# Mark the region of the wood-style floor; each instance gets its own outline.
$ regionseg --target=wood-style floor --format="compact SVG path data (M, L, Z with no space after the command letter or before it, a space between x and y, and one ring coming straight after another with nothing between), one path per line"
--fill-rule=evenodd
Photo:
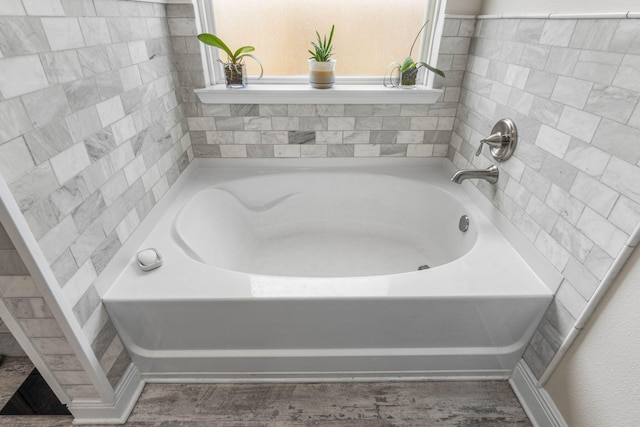
M481 427L532 426L507 382L495 381L491 382L419 382L276 384L147 384L126 425L140 427L156 426L189 427L256 427L260 426L287 427L333 427L476 426ZM27 427L44 427L71 426L71 417L0 416L0 426Z
M4 356L0 362L0 410L8 402L24 381L34 369L34 366L28 357L16 357Z

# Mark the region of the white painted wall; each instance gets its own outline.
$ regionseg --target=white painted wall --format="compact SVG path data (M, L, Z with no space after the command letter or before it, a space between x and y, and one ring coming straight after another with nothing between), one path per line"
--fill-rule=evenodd
M533 13L537 14L544 13L602 13L611 12L640 11L640 0L609 0L605 1L599 0L538 0L534 1L528 0L483 0L480 13L490 15L515 14Z
M559 409L569 426L591 427L640 425L640 249L636 249L611 288L545 387Z
M482 0L447 0L446 8L445 9L445 13L451 15L476 15L480 14Z

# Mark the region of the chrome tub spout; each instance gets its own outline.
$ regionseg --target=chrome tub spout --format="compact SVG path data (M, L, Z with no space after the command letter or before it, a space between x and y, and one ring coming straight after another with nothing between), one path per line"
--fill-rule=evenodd
M485 169L465 170L461 170L455 173L451 178L454 183L461 184L464 180L469 179L483 179L487 181L492 184L494 184L498 181L499 173L497 166L492 165Z

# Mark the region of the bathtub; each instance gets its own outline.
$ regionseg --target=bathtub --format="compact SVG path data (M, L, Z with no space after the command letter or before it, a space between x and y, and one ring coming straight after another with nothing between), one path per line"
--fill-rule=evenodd
M223 161L199 159L193 162L167 196L148 217L113 260L100 287L105 307L134 362L147 381L223 381L466 378L505 378L510 375L552 299L552 292L478 207L463 187L449 182L452 166L446 159L378 161L372 160ZM152 247L163 256L163 266L148 272L141 271L133 259L136 251ZM460 227L460 218L466 216L470 225L464 232Z

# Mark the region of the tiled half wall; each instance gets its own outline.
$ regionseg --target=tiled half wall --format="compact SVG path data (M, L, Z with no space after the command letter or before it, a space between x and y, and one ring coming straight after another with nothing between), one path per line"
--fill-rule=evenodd
M484 194L565 277L555 298L525 353L525 359L536 375L540 376L581 313L618 253L640 221L640 46L640 19L479 19L475 30L448 157L460 168L475 167L484 168L491 162L486 149L480 157L475 157L479 139L487 135L496 121L505 117L513 119L518 127L520 138L514 157L500 165L501 177L496 187L481 181L476 184Z

